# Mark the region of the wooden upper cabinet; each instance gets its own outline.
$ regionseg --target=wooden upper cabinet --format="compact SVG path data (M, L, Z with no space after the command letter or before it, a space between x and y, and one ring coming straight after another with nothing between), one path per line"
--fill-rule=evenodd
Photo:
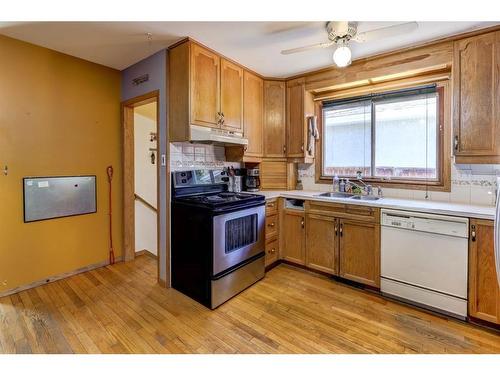
M222 128L228 130L232 130L242 132L243 130L243 68L222 58L221 61L221 71L220 75L221 83L221 113L223 117Z
M305 148L305 133L303 113L304 113L304 100L305 82L300 81L287 85L287 143L286 151L288 157L303 157Z
M263 153L263 80L257 76L245 70L244 75L244 98L243 111L244 135L248 140L249 143L244 152L244 156L262 157Z
M280 227L281 231L282 254L284 259L294 263L304 265L306 261L305 252L305 219L303 211L293 210L284 210Z
M498 102L500 95L500 32L489 33L460 40L454 43L453 81L454 93L454 152L457 157L470 157L461 161L472 163L500 162L500 106Z
M310 268L314 269L334 275L338 274L339 251L338 232L338 221L335 217L312 214L307 214L306 219L306 266Z
M220 59L218 55L192 42L191 47L191 123L198 125L212 127L219 127L220 97Z
M380 227L378 224L347 219L341 219L339 228L340 244L339 276L345 278L367 285L375 287L380 287Z
M312 94L305 90L305 79L302 78L287 82L286 107L287 124L286 129L287 138L286 153L288 158L292 158L299 162L311 162L314 156L312 152L308 152L307 147L307 135L308 137L307 120L308 116L314 115L314 104Z
M279 81L264 81L264 136L263 140L264 144L264 157L286 157L286 86L285 82Z
M500 322L500 290L496 273L494 251L494 222L487 220L481 220L471 219L470 224L469 249L469 315L476 318L499 324Z

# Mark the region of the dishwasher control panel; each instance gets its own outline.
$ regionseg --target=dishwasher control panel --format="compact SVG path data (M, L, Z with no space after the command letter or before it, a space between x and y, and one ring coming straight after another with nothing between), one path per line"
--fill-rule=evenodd
M383 210L381 212L381 223L383 226L410 230L426 232L457 237L468 238L468 232L469 222L467 218L440 215L390 210Z

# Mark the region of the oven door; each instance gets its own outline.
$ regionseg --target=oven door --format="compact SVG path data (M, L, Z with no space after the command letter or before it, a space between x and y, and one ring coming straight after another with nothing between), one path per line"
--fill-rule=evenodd
M214 276L260 253L265 251L264 227L265 223L265 205L254 207L213 217L213 274Z

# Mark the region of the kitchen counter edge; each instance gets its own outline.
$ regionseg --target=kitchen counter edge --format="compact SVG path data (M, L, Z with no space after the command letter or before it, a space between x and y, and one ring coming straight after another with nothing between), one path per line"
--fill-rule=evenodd
M401 210L463 217L490 220L494 220L495 216L495 207L463 204L457 203L433 201L412 200L408 199L386 198L376 201L356 201L349 198L339 198L323 197L317 196L325 192L319 191L306 191L295 190L291 191L260 191L256 194L264 195L267 200L281 197L285 198L309 200L328 202L334 202L354 205Z

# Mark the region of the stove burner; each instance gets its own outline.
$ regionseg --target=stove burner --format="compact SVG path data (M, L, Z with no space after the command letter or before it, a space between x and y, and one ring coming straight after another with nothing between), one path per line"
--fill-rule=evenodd
M214 194L203 194L195 195L183 198L178 199L188 201L195 202L201 204L217 205L217 206L225 204L233 204L246 201L250 201L255 200L256 195L250 194L246 194L231 192L222 192Z

